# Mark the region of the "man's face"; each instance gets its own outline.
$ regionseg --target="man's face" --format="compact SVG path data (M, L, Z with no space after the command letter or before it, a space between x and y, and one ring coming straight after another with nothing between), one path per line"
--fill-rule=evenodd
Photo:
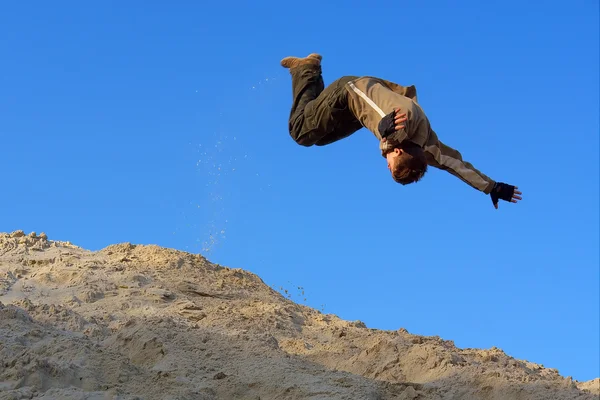
M398 158L402 152L400 149L396 148L394 150L386 154L387 164L388 169L392 172L398 161Z

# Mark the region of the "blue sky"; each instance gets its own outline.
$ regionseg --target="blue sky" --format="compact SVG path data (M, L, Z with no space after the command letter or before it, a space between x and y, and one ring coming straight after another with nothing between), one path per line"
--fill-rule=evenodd
M211 261L256 273L270 286L287 289L294 300L350 320L362 320L370 327L441 336L461 347L500 347L510 355L558 369L561 374L583 381L599 376L599 280L598 150L599 116L598 3L593 0L528 2L338 2L210 2L10 2L0 6L0 124L2 184L0 231L35 231L94 250L119 242L156 244L206 255ZM503 203L495 211L489 198L445 172L432 169L423 181L405 188L392 181L374 135L364 129L349 138L323 148L304 148L293 143L286 130L292 91L289 74L278 63L283 56L321 52L326 84L345 74L379 76L403 85L416 84L420 101L440 139L462 152L463 157L492 178L518 185L525 199L518 205Z

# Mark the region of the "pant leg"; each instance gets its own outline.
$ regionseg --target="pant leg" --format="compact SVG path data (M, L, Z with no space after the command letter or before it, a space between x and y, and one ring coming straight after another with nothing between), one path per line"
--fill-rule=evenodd
M352 132L358 130L355 118L348 110L344 85L351 77L344 77L337 80L325 88L323 81L321 67L316 65L304 65L291 70L293 94L293 102L289 119L289 132L292 138L299 144L304 146L321 145L327 144L349 135L348 127L350 124Z

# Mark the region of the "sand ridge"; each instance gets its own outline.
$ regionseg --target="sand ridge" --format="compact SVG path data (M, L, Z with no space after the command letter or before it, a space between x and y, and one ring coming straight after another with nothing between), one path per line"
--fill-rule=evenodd
M202 256L150 245L116 244L93 253L69 243L49 240L46 234L0 233L0 399L310 399L490 399L599 399L600 381L578 382L535 363L512 358L499 349L460 349L448 340L411 334L405 330L385 331L367 328L361 321L348 321L293 302L268 286L254 273L213 264Z

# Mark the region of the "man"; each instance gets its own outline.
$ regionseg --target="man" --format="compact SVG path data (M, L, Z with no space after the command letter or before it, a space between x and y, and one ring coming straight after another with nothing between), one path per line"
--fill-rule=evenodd
M430 165L448 172L479 191L490 195L494 206L497 210L499 199L514 203L522 199L517 187L493 180L479 171L471 164L463 160L460 153L440 141L430 125L428 118L417 102L416 86L404 86L375 77L343 76L325 88L322 76L321 55L314 53L304 57L287 57L281 60L281 65L290 70L293 89L293 101L289 121L289 134L301 146L324 146L345 138L364 127L371 131L379 140L382 157L387 159L388 167L395 181L404 185L420 181Z

